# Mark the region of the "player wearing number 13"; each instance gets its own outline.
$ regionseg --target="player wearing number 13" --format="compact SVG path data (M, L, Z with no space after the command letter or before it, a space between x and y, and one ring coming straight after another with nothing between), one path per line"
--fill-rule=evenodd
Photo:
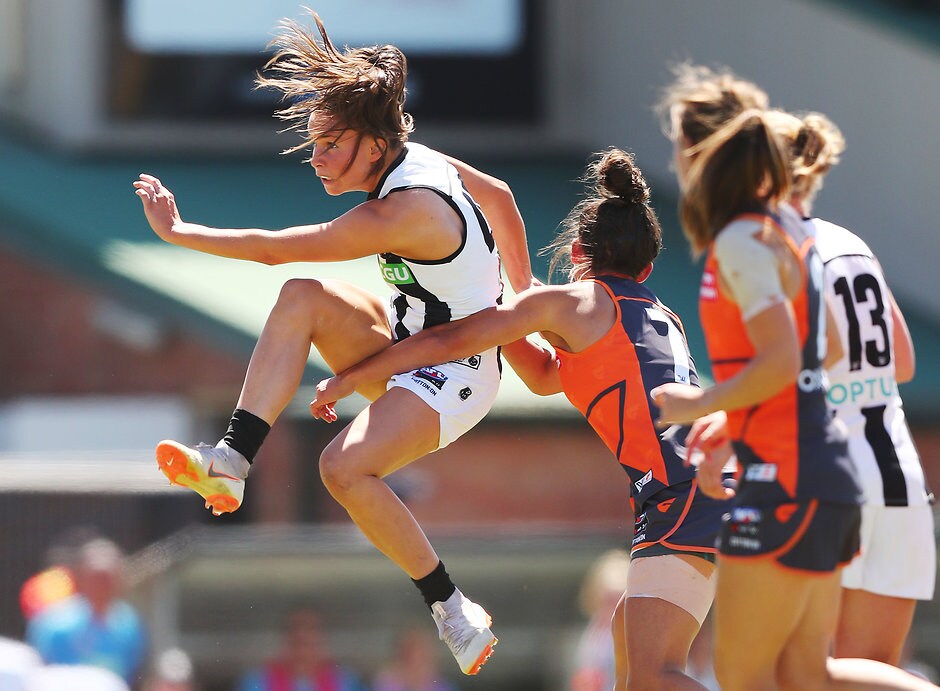
M799 117L785 112L771 111L773 126L790 146L794 185L790 203L802 213L824 265L825 290L845 355L829 368L828 404L849 430L849 453L859 472L865 497L862 513L861 552L842 573L842 603L834 650L837 657L863 657L898 664L918 600L932 600L936 575L936 548L931 496L905 417L896 384L913 378L914 350L906 324L886 282L881 266L865 242L849 230L818 218L810 218L811 207L827 172L837 163L845 141L837 127L825 116L814 112Z

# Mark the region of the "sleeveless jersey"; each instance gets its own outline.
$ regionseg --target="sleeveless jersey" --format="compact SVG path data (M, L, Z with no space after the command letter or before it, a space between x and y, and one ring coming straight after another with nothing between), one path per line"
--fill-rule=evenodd
M378 256L382 277L391 289L389 318L395 340L400 340L425 328L459 319L496 304L501 300L502 290L499 255L490 229L480 209L465 188L457 171L444 157L423 145L407 143L402 153L389 167L369 199L380 199L399 191L420 188L434 191L455 210L462 222L462 243L452 255L439 260L418 260L387 253Z
M848 429L850 453L860 475L866 502L877 505L895 506L924 505L931 500L918 454L907 425L895 377L893 334L894 323L889 298L890 293L880 266L866 243L847 229L819 219L809 219L805 224L815 243L824 267L825 288L830 308L837 322L845 356L828 371L830 386L827 397L830 407Z
M768 399L748 408L728 411L729 432L740 467L737 500L740 504L777 504L798 500L817 499L836 503L859 504L860 490L847 450L844 433L833 424L826 402L826 380L821 366L825 353L825 304L822 297L822 264L810 238L804 232L798 217L790 212L785 220L761 214L745 214L730 222L751 224L754 234L766 227L769 232L777 233L801 261L802 288L791 302L795 316L801 353L801 370L796 381ZM699 296L700 315L715 379L719 382L729 379L743 369L755 354L738 306L722 288L713 242L706 260Z
M695 478L695 469L684 465L686 455L685 440L689 427L675 425L658 431L653 422L660 414L648 395L653 388L667 382L678 382L698 386L698 379L680 319L661 303L652 291L631 279L608 275L594 278L614 300L618 316L609 331L599 340L581 352L572 353L556 349L561 384L567 398L584 416L619 461L631 480L631 503L638 514L647 500L662 489Z

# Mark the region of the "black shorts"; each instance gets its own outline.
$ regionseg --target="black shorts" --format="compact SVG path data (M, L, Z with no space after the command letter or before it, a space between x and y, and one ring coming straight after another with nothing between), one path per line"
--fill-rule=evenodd
M636 516L631 554L631 558L679 554L699 556L713 562L717 551L716 542L722 522L722 518L731 508L731 501L712 499L701 492L694 480L661 489L644 504L643 511Z
M816 500L765 506L734 506L722 524L719 541L719 551L722 557L737 558L772 557L780 564L790 568L821 573L830 572L852 560L859 550L861 513L859 506L823 503Z

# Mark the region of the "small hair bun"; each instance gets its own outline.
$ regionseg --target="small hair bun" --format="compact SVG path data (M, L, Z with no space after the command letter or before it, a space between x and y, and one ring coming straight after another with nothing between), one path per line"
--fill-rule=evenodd
M628 203L637 204L644 204L649 202L650 192L642 173L635 164L632 155L619 149L610 149L597 161L595 169L598 191L603 197L620 199Z

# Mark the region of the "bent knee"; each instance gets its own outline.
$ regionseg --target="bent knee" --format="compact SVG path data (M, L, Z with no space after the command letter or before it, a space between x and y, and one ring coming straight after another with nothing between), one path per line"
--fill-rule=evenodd
M354 479L345 455L336 445L331 443L322 451L319 461L319 470L321 479L325 487L335 496L348 490L354 483Z
M293 278L286 281L281 288L278 299L278 304L306 304L314 300L320 299L325 293L323 281L315 279Z

